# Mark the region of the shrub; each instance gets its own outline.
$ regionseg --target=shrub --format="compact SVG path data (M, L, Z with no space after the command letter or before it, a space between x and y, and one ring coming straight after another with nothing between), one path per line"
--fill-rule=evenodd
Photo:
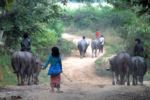
M58 44L57 44L59 48L61 53L66 55L70 55L72 51L72 50L76 48L75 44L72 43L72 42L62 39L61 38L58 42Z

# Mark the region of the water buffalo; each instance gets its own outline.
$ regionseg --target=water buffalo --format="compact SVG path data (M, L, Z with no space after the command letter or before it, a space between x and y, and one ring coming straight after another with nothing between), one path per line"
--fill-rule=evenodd
M33 72L33 79L32 79L34 83L34 84L38 84L39 82L39 81L38 77L42 69L42 66L43 64L40 59L36 57L36 67L34 67Z
M89 45L88 41L87 41L84 39L79 41L77 47L78 45L78 49L80 53L80 57L85 57L85 54L87 49Z
M140 84L141 83L142 86L143 84L143 79L145 74L147 70L146 62L145 62L143 57L138 56L134 56L133 58L132 56L132 69L133 81L133 85L137 85L139 80Z
M18 52L14 52L11 59L11 64L13 69L17 76L18 81L18 85L21 85L19 84L23 85L26 80L27 80L29 86L31 77L36 78L38 77L36 73L39 73L37 72L36 72L36 68L39 68L37 67L39 63L39 61L38 63L35 57L35 56L32 55L32 53L24 51L16 51Z
M130 81L129 81L131 70L131 58L129 54L124 52L120 52L122 53L118 53L117 55L110 59L110 61L109 61L112 72L113 79L112 80L112 84L115 85L116 83L119 84L123 85L125 82L124 78L125 78L126 75L127 79L127 85L130 85Z
M96 58L97 56L97 51L98 49L100 53L101 49L101 45L102 47L100 39L96 39L92 40L91 46L92 52L92 57L94 57L94 54Z

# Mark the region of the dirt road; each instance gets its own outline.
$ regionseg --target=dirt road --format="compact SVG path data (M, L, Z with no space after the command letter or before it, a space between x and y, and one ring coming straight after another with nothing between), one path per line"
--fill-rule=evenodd
M0 89L0 97L4 99L0 99L1 100L146 100L148 99L143 99L146 94L142 94L144 93L148 93L143 91L149 90L148 84L147 86L112 86L111 83L111 79L107 78L100 77L95 74L94 64L96 59L103 56L103 54L101 54L96 58L92 58L91 55L91 50L89 45L87 52L86 57L81 59L79 56L79 51L75 50L72 56L66 58L62 61L63 65L63 69L62 80L61 91L62 89L63 93L53 93L49 91L49 83L45 84L41 83L40 85L24 86L10 86L6 88L2 89ZM75 43L75 44L83 37L67 34L63 34L62 36L63 38ZM90 39L87 40L91 41ZM44 77L47 78L48 80L48 77ZM106 52L107 51L103 52L106 53Z

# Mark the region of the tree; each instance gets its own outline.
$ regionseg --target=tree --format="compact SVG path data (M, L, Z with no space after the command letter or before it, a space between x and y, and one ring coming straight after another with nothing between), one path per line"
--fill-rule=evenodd
M27 32L32 33L43 32L43 26L41 26L41 24L50 29L50 27L54 25L54 23L56 23L60 16L62 12L59 6L55 4L55 1L57 0L0 0L0 8L1 6L0 12L2 12L0 15L0 28L1 26L4 30L4 35L6 39L6 46L9 47L10 47L17 42L18 42L20 36L22 36L22 33ZM54 28L53 30L55 30Z
M139 8L137 9L141 9L137 12L141 15L146 14L144 13L150 14L150 0L107 0L107 2L112 4L116 7L123 8L130 8L134 6L138 6Z

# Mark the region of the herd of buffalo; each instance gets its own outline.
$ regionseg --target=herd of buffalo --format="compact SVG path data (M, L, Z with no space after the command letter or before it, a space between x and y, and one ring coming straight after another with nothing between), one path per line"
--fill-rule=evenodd
M130 76L132 76L132 83L133 85L137 85L139 81L142 86L143 84L143 79L145 74L147 70L147 65L143 57L137 56L135 56L131 57L128 53L124 52L120 52L122 53L119 53L113 57L109 60L110 66L111 71L112 69L112 74L113 78L112 79L112 83L113 85L118 84L124 85L126 81L127 79L127 85L130 85ZM125 79L126 77L126 80Z
M140 82L142 86L143 84L143 79L145 74L147 70L147 66L146 62L143 57L137 56L131 57L128 53L124 52L120 52L122 53L119 53L115 56L113 57L109 60L110 68L112 72L112 83L113 85L117 84L121 84L121 85L125 84L125 83L127 79L127 85L130 85L130 76L132 76L132 83L133 85L137 85L139 81ZM80 56L83 57L85 56L86 50L88 47L90 43L83 39L84 40L79 41L78 44L78 49L80 53ZM97 50L102 51L100 50L101 42L97 39L93 39L95 40L92 40L91 44L92 54L92 58L95 54L95 58L97 55Z
M83 39L79 41L77 45L78 49L80 53L80 57L85 57L85 54L88 47L90 43L90 42L85 39ZM99 50L99 52L100 52L102 48L101 47L102 44L101 43L100 39L93 39L91 42L92 56L93 57L97 57L97 50Z
M124 85L127 80L127 85L130 85L130 76L132 76L132 83L133 85L137 85L139 81L143 86L143 79L145 74L147 70L147 66L145 61L143 57L137 56L131 57L128 53L124 52L122 52L115 55L115 56L110 59L109 58L110 68L112 72L112 83L113 85L118 84ZM17 51L13 53L11 60L11 64L15 74L17 75L18 83L18 85L22 85L26 83L29 85L32 83L37 84L38 84L39 80L38 79L39 74L42 68L42 63L38 57L34 56L32 53L24 51ZM89 45L88 41L87 43L84 39L80 41L79 41L77 46L79 50L80 54L80 56L84 57L86 52L86 50ZM99 49L99 42L96 40L92 40L91 44L92 52L92 56L93 58L93 53L95 49L95 57L96 55L97 49Z

